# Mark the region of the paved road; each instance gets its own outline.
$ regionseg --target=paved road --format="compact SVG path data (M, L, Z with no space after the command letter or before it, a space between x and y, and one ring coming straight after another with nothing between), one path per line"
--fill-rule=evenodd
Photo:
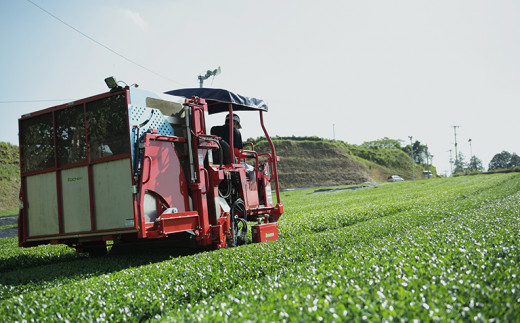
M17 224L18 215L12 215L8 216L0 216L0 227L3 226ZM18 228L16 227L10 227L12 228L0 229L0 238L9 237L14 237L18 235Z

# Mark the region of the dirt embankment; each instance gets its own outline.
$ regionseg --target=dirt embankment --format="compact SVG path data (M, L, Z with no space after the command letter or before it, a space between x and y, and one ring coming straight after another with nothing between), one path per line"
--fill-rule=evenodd
M365 165L349 156L342 150L329 143L319 142L291 141L284 140L275 142L276 151L280 159L278 171L281 189L308 187L347 185L358 184L366 182L374 182L378 180Z

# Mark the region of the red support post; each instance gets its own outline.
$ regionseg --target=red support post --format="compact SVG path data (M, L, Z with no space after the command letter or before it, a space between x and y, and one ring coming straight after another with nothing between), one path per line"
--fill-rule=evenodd
M280 205L280 200L281 202L280 196L278 179L277 170L277 157L275 151L274 145L265 127L263 119L263 111L259 111L260 115L260 120L261 126L263 130L267 140L270 146L273 160L273 175L275 182L275 188L277 199L277 205Z

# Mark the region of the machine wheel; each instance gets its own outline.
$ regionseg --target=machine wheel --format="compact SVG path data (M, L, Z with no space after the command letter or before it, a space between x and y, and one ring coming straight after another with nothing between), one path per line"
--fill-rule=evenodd
M238 217L236 215L232 225L233 228L231 236L228 239L228 246L230 247L234 247L242 245L246 243L247 235L247 224L243 219Z
M245 244L247 240L247 223L245 219L236 215L236 211L240 211L245 215L245 204L242 199L237 199L232 205L230 210L231 222L231 236L229 239L228 243L230 247L234 247L240 245Z
M238 246L245 244L246 244L247 240L247 223L243 218L235 217L234 226L235 224L235 245Z

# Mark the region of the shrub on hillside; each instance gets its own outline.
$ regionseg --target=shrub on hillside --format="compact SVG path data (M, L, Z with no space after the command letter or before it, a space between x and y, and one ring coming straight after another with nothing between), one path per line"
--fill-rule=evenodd
M13 145L9 143L4 142L0 142L0 179L10 179L15 176L19 176L19 151L18 146Z

